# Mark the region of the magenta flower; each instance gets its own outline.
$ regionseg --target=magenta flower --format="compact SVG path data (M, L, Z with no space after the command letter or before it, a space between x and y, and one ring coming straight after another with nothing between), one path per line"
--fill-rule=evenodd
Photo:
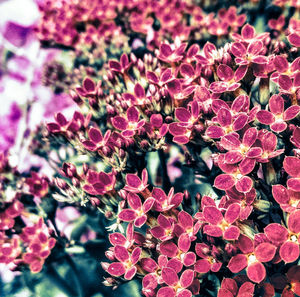
M113 172L109 173L102 172L98 173L96 171L90 170L89 170L87 174L87 178L86 179L87 183L83 187L84 191L85 191L91 195L103 195L110 192L114 191L114 187L116 182L116 177L114 173Z
M63 114L59 113L55 114L55 119L56 123L48 123L47 126L48 130L53 133L66 132L68 127L69 122L66 119Z
M55 245L57 240L52 237L49 237L48 229L44 222L43 218L40 218L38 222L32 226L26 226L22 231L20 237L27 246L26 251L22 256L23 260L26 264L29 264L30 270L34 273L40 272L42 268L46 258L50 255L51 250Z
M129 107L126 113L126 117L116 116L112 119L112 123L115 128L122 131L121 134L124 137L130 138L136 134L144 125L145 124L145 120L139 120L139 115L140 117L139 111L133 106Z
M172 63L181 61L183 58L184 53L187 46L187 43L183 43L178 46L177 47L174 43L170 45L166 43L162 43L159 48L159 52L157 57L164 62L172 64Z
M298 70L300 61L300 57L296 58L290 65L286 58L286 57L279 55L281 56L275 56L273 60L274 68L275 66L276 71L271 74L271 80L275 82L276 83L278 83L278 79L281 74L291 76L289 77L294 77Z
M245 158L239 165L227 164L225 161L225 155L219 155L218 161L218 165L225 174L221 174L216 177L214 183L215 187L221 190L228 190L234 186L239 192L246 193L250 191L253 185L253 182L251 178L247 176L254 168L256 163L256 159Z
M179 237L180 235L184 233L188 235L189 240L192 241L196 240L196 235L198 232L200 228L202 223L199 221L195 221L195 220L190 214L185 211L180 211L178 214L178 222L175 226L174 230L175 234Z
M123 53L120 59L120 62L114 60L110 60L108 64L109 64L110 71L111 70L117 72L124 73L129 69L132 63L129 62L127 54Z
M244 43L248 44L254 41L260 40L260 41L264 42L264 41L269 35L269 33L266 33L256 34L255 28L252 26L248 24L244 25L241 31L241 34L235 33L232 34L232 37L235 41Z
M222 137L220 143L222 147L229 151L225 155L224 161L228 164L235 164L241 161L245 160L245 158L256 158L260 157L263 151L262 148L253 146L258 136L258 132L256 128L253 127L246 130L243 136L242 143L235 134L229 134Z
M160 88L173 79L174 79L174 77L172 73L172 69L171 68L167 68L163 70L162 70L159 77L158 77L156 73L151 71L147 71L146 75L147 79L150 83L155 85Z
M104 136L103 136L101 131L99 129L95 128L91 127L88 132L89 140L84 140L82 143L86 149L92 151L96 151L100 150L104 147L105 147L108 141L109 141L109 137L111 136L111 130L107 130Z
M138 193L142 192L147 188L148 184L147 185L148 179L148 173L146 169L145 168L142 172L142 180L136 175L138 174L126 174L126 184L124 188L124 190L134 193Z
M214 272L218 272L221 268L223 263L217 260L217 256L219 255L219 252L215 246L211 246L211 247L204 243L197 243L195 249L196 253L201 259L196 261L194 268L196 272L201 273L206 273L210 271Z
M131 248L134 242L134 228L132 223L131 223L129 224L128 224L126 232L126 238L123 234L116 232L109 234L109 239L110 243L114 246L119 245L124 247L128 249Z
M222 237L226 240L237 240L240 234L240 230L237 226L233 225L235 221L237 221L239 217L241 208L239 204L235 203L230 205L226 211L224 217L221 212L217 207L211 206L205 206L203 210L203 216L205 220L208 224L204 226L203 231L207 235L215 237Z
M266 242L262 242L255 246L252 240L246 236L240 235L238 242L239 249L244 253L242 254L238 254L232 257L229 262L228 265L229 270L234 273L237 273L246 268L247 275L252 282L258 283L262 282L266 276L266 269L262 263L271 261L274 257L276 252L276 246L270 243Z
M173 219L160 214L157 219L158 226L151 228L150 232L154 237L160 239L158 240L164 241L172 239L174 236L173 232L175 223Z
M185 144L189 142L192 135L193 129L195 124L196 125L197 124L200 113L200 111L198 101L193 100L190 104L191 110L190 112L188 109L182 107L176 108L175 113L176 118L180 121L178 122L169 124L169 132L174 136L173 139L174 142L180 144Z
M138 83L136 83L134 89L134 95L133 95L130 93L126 93L122 94L122 98L127 102L129 106L133 105L136 106L141 105L141 106L146 104L149 100L146 96L144 88Z
M166 84L167 88L168 91L170 95L175 102L175 105L179 104L178 101L184 100L188 98L194 91L196 87L195 85L184 85L182 81L179 79L173 79Z
M125 247L120 245L116 245L114 248L114 254L115 258L120 262L114 262L110 264L107 270L108 273L114 276L120 276L124 275L125 280L129 280L133 278L137 271L136 263L139 261L141 254L142 251L140 247L136 247L132 252L130 255L129 253Z
M241 222L242 220L246 220L252 212L253 208L253 203L255 200L256 196L256 192L254 188L252 188L249 192L245 193L240 193L242 192L237 191L235 187L233 187L228 190L226 190L226 194L229 200L224 201L224 207L226 208L233 203L238 203L241 207L239 220L240 218Z
M262 42L260 41L256 41L249 43L247 49L242 42L236 42L232 44L231 49L232 54L236 57L235 59L235 63L239 65L248 65L251 63L261 64L265 64L268 63L268 58L263 55L261 55L264 51L264 46Z
M235 71L235 72L228 66L224 64L222 64L218 66L217 70L217 74L219 78L221 81L217 81L212 83L210 86L210 90L214 93L219 93L230 92L234 91L239 88L241 84L238 82L243 79L246 74L248 69L248 65L242 65L238 67Z
M179 237L177 246L174 242L170 241L165 241L160 244L159 249L161 253L162 254L170 258L171 258L168 263L167 267L172 267L176 272L180 272L182 268L182 264L188 267L192 265L196 262L196 256L194 252L190 251L191 243L189 235L187 233L182 233Z
M269 162L269 160L278 156L284 152L284 149L282 149L276 150L278 140L275 134L264 129L260 130L259 129L258 138L258 145L263 149L263 153L262 154L257 160L258 162L263 163Z
M300 47L300 41L299 34L295 33L290 34L288 36L288 40L292 45L296 47Z
M174 188L171 188L167 196L163 190L159 188L154 188L151 194L154 199L155 197L155 202L153 208L155 210L159 212L164 212L169 210L173 208L177 208L181 203L183 199L183 194L181 193L176 193L174 196Z
M169 128L168 125L169 124L163 123L163 118L161 114L152 114L150 118L150 123L145 123L145 125L144 127L146 132L149 136L149 138L154 139L161 140L167 133Z
M41 177L35 172L31 172L31 177L26 179L26 183L29 187L29 192L33 195L39 197L43 197L48 194L48 187L49 181L45 176Z
M291 136L290 140L294 145L296 147L299 149L300 149L300 127L295 127L294 132L293 130L292 138Z
M280 206L283 211L290 213L294 211L298 208L300 208L300 192L289 190L282 185L278 184L279 185L273 185L272 188L272 192L273 196L276 201Z
M73 115L72 120L68 121L66 119L62 113L59 113L55 114L55 121L57 122L47 123L47 127L50 133L63 133L68 135L70 133L79 131L82 127L87 127L87 124L88 126L90 120L90 116L84 117L80 112L76 111L75 111Z
M214 139L219 138L230 133L232 133L240 130L245 127L246 123L247 125L248 118L247 114L242 112L238 115L235 117L233 117L229 109L225 108L220 108L217 114L215 122L220 125L210 125L207 129L205 134L209 137Z
M192 297L192 292L187 288L192 285L194 278L194 271L190 269L185 270L182 274L181 273L180 280L174 269L168 267L164 267L162 270L162 278L164 282L167 286L165 286L159 289L157 293L157 297Z
M278 19L271 19L268 21L268 25L271 29L279 31L283 31L282 30L285 24L285 17L282 13L282 15L280 15Z
M279 253L280 257L284 262L289 263L296 261L299 257L300 251L300 210L296 210L289 214L287 224L288 229L277 223L272 223L265 227L264 232L268 239L276 245L280 246Z
M285 130L287 127L286 121L292 120L293 119L299 114L300 110L300 106L294 105L289 107L288 109L284 110L284 102L283 98L279 95L274 95L270 98L269 103L269 107L270 111L265 110L261 110L257 112L256 116L258 121L263 124L268 125L269 125L271 130L275 132L279 133Z
M292 78L287 75L281 74L278 78L278 84L280 88L280 91L285 94L289 94L294 95L297 99L297 93L300 87L300 72L297 72L294 77L295 78Z
M143 226L146 222L147 221L147 217L146 213L151 210L155 200L151 197L146 199L143 204L142 204L141 200L137 194L131 192L127 195L127 199L128 205L132 208L130 209L124 209L120 212L118 216L122 221L131 222L133 221L135 226L139 227Z
M168 261L167 257L163 255L159 255L157 262L157 263L151 258L143 258L140 260L141 266L148 274L144 277L142 283L143 287L142 292L147 296L155 296L155 290L158 284L162 284L164 282L162 278L161 272L162 268L167 266L168 262Z
M225 277L222 281L221 286L218 292L218 296L216 297L249 297L253 296L255 288L254 284L250 282L245 282L239 287L234 279L226 278Z
M283 166L285 170L291 177L287 182L287 187L291 190L298 192L300 191L300 159L296 157L292 157L288 156L284 158Z
M102 82L100 80L97 86L96 85L93 80L87 77L83 80L82 87L77 87L76 90L79 95L83 97L92 98L96 98L100 89L101 89L101 84Z

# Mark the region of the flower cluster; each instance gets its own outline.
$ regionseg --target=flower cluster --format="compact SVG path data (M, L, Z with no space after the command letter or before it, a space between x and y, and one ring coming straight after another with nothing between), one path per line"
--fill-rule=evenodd
M119 284L136 279L142 284L142 294L148 297L235 296L298 296L300 292L300 76L298 4L294 1L274 1L266 10L256 1L237 7L191 1L164 0L160 1L59 1L40 3L41 19L36 28L37 34L44 46L60 46L73 55L69 66L56 62L48 64L44 72L45 83L61 94L67 89L78 108L72 115L59 112L33 135L29 146L32 153L44 158L54 172L47 177L36 168L22 175L14 168L12 186L6 170L12 170L4 155L0 155L1 190L7 197L13 188L14 195L2 201L0 247L2 262L18 265L28 264L31 272L40 272L57 240L57 249L48 268L65 256L73 271L79 296L84 285L80 283L80 272L72 261L79 255L87 255L101 261L106 285L116 288ZM71 232L59 229L61 221L55 217L70 208L77 213L68 227L74 228ZM265 33L259 28L261 11L265 16ZM106 240L105 224L109 234L109 247ZM72 288L64 285L65 290L72 296ZM289 15L283 10L283 6L290 6Z
M47 227L42 217L30 212L21 201L25 199L26 192L19 191L10 193L12 182L7 177L11 170L16 176L17 172L13 168L9 168L8 160L2 155L4 165L1 170L1 194L0 233L0 263L4 263L14 269L21 269L22 265L28 265L31 271L34 273L40 272L46 259L55 245L56 239L50 234L54 231L51 228ZM43 197L48 191L48 183L45 179L41 179L36 173L32 172L32 176L25 181L29 186L29 190L31 194L37 197Z

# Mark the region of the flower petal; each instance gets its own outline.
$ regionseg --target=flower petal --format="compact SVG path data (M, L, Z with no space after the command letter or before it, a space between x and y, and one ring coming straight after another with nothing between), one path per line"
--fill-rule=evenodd
M246 256L242 254L238 254L238 255L232 257L229 262L228 265L229 270L234 273L238 273L239 272L245 268L247 267L248 263L247 257Z

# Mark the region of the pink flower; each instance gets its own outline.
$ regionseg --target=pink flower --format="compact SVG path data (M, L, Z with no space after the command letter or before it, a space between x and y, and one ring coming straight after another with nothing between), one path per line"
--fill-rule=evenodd
M273 196L276 201L280 206L283 211L288 212L290 213L294 211L298 208L300 208L300 192L298 192L286 189L283 185L277 184L279 185L273 185L272 188L272 192Z
M114 60L110 60L109 63L110 70L117 72L123 73L127 72L127 71L130 67L132 63L129 62L128 57L125 53L121 56L120 60L120 64L119 62Z
M205 206L203 210L203 216L205 220L208 224L204 226L203 231L204 233L214 237L222 237L226 240L237 240L240 234L240 231L238 227L234 225L233 226L234 222L238 220L240 213L240 205L236 203L230 205L226 211L224 217L221 212L217 207L211 206Z
M120 262L114 262L110 264L107 270L108 273L114 276L120 276L124 275L125 279L129 280L133 278L137 271L136 263L139 261L141 254L142 251L140 247L136 247L132 252L130 255L129 253L125 247L120 245L116 245L114 248L114 254L115 258Z
M48 184L49 182L47 178L45 177L41 177L35 172L31 172L31 177L26 179L26 183L29 187L29 191L32 195L40 197L43 197L48 194Z
M299 149L300 149L300 127L295 127L294 131L293 132L292 136L290 140L295 146L296 147Z
M266 242L262 242L255 246L252 240L246 236L240 235L238 242L238 247L244 254L238 254L232 257L228 263L228 267L231 272L236 273L246 268L247 275L252 282L258 283L262 282L266 275L266 269L262 263L271 261L274 257L276 252L276 246L270 243Z
M157 297L192 297L192 292L187 288L192 285L194 278L194 271L190 269L185 270L182 274L181 273L180 280L174 269L168 267L164 267L162 270L162 278L164 282L167 286L165 286L159 289L157 293Z
M129 224L128 224L126 232L126 238L123 234L116 232L109 234L109 239L110 243L114 246L119 245L124 247L128 249L131 248L134 242L134 228L132 223L131 223Z
M161 72L159 78L158 76L155 72L149 71L147 71L146 76L148 80L150 83L155 85L160 88L162 87L168 82L174 78L173 74L172 73L172 69L170 68L163 69L161 69Z
M144 191L147 187L148 177L148 173L146 169L145 168L142 172L142 180L136 175L138 174L126 174L126 186L125 184L124 190L134 193L139 193Z
M140 262L143 269L144 270L149 273L143 278L142 284L143 286L142 292L147 296L154 296L156 295L154 290L155 290L158 284L162 284L164 282L162 278L161 272L162 268L167 266L168 262L168 261L167 257L163 255L159 255L157 262L157 263L151 258L142 258Z
M283 31L282 30L285 24L285 17L282 13L282 15L280 15L278 19L271 19L268 21L268 25L271 29L279 31Z
M284 149L282 149L276 150L278 140L275 134L264 129L260 130L259 129L258 138L258 146L262 148L263 152L261 156L257 159L258 162L263 163L269 162L269 160L278 156L284 152Z
M254 292L255 286L253 283L249 282L245 282L239 287L234 279L226 278L225 277L222 281L221 286L218 292L218 297L232 297L239 296L248 297L253 296Z
M103 137L101 130L98 129L96 128L91 127L88 132L89 140L84 140L82 143L86 149L92 151L96 151L100 150L106 146L109 140L109 138L111 135L111 130L107 130Z
M241 35L237 33L233 33L232 36L232 37L235 41L242 42L248 44L252 42L257 40L264 41L269 35L269 33L266 33L256 34L255 28L252 26L248 24L247 24L242 28L241 33Z
M248 65L251 63L261 64L265 64L268 63L268 58L263 55L264 47L263 43L260 41L254 41L250 43L249 44L247 48L240 42L236 42L232 44L231 49L232 54L236 57L235 59L235 63L239 65Z
M130 192L127 196L127 201L131 209L124 209L119 213L118 217L123 221L130 222L134 221L134 225L137 227L141 227L145 224L147 220L147 216L146 214L152 207L155 201L155 199L151 197L146 199L143 204L142 204L141 200L137 194Z
M253 185L252 179L246 175L250 173L254 168L256 163L255 159L246 158L238 165L226 164L224 155L220 155L218 159L218 165L225 174L221 174L216 177L214 182L214 186L219 189L224 190L228 190L234 186L239 192L246 193L250 191Z
M103 195L112 191L114 191L114 187L116 182L116 177L114 173L113 172L109 173L102 172L98 173L92 170L89 170L87 174L87 179L86 177L87 182L88 183L83 186L84 191L85 191L91 195Z
M287 223L288 229L277 223L272 223L265 227L264 232L269 240L275 244L275 245L280 246L279 253L280 257L284 262L289 263L296 261L299 257L300 251L300 210L296 210L289 214Z
M151 229L150 231L152 235L162 241L164 241L172 239L174 236L173 232L175 223L173 219L171 218L169 218L161 214L160 213L157 219L157 222L159 225L152 228Z
M198 101L192 101L189 106L191 107L191 112L187 109L182 107L176 108L175 113L176 118L180 121L169 124L169 131L174 137L173 136L173 141L180 144L185 144L189 142L195 125L197 125L198 119L200 115L200 111Z
M275 132L279 133L285 130L287 127L286 121L289 121L293 119L299 114L300 110L300 106L295 105L291 106L285 110L284 109L284 102L283 98L279 95L274 95L270 98L269 103L269 107L270 111L265 110L261 110L257 112L256 116L258 121L263 124L268 125L270 125L271 130Z
M189 240L192 241L196 240L196 235L198 232L200 228L202 223L199 221L195 221L195 220L190 214L185 211L180 211L178 214L178 222L175 226L174 230L175 234L179 237L180 235L184 233L188 235Z
M129 107L126 113L126 117L116 116L112 119L112 123L115 128L122 131L121 134L124 138L125 137L129 138L133 136L144 126L145 122L145 120L139 120L139 115L140 117L139 111L133 106Z
M81 87L77 87L76 90L79 95L83 97L92 98L96 98L100 89L101 89L101 84L102 82L100 80L97 86L96 85L93 80L87 77L83 80L83 86Z
M296 157L292 157L288 156L284 158L283 166L285 170L291 177L287 182L287 187L291 190L298 192L300 191L300 159Z
M153 208L155 210L159 212L164 212L169 210L173 208L177 208L181 203L183 199L183 194L181 193L176 193L174 196L174 188L171 188L167 196L163 190L159 188L154 188L152 191L152 197L155 198L155 202Z
M167 63L172 63L181 61L183 59L183 55L185 51L187 44L188 43L183 43L178 46L177 47L174 43L170 45L166 43L162 43L159 48L159 53L157 57L161 60Z
M235 133L235 132L240 130L245 127L246 123L247 125L248 118L247 114L242 112L240 113L235 117L233 117L229 109L223 107L218 110L216 118L214 123L218 124L220 125L210 125L207 129L205 133L208 137L215 139L215 138L219 138L230 133Z
M217 258L220 254L218 250L215 246L211 246L211 247L204 243L196 243L196 245L195 249L196 253L201 259L196 261L194 268L196 272L201 273L206 273L210 271L214 272L218 272L221 268L222 266L222 262L218 261Z
M228 164L235 164L241 161L245 160L245 158L256 158L260 157L263 151L261 147L255 147L254 144L258 136L258 132L256 128L253 127L246 130L243 136L242 142L237 138L235 134L229 134L222 137L220 144L224 149L229 150L225 155L224 161Z
M243 79L248 69L247 65L242 65L238 67L235 71L235 72L228 66L224 64L222 64L218 66L217 70L217 74L218 76L221 81L217 81L212 83L210 86L210 90L214 93L219 93L230 92L234 91L242 85L238 82Z
M280 74L278 78L278 84L280 88L280 91L285 94L290 94L296 96L296 97L298 100L297 93L300 87L300 72L297 72L294 77L294 78L289 77L289 76L284 74Z
M278 83L278 79L281 74L291 76L289 77L294 77L298 70L300 61L300 57L296 58L290 65L286 58L286 57L281 55L279 56L275 56L273 60L274 68L275 66L276 71L271 74L271 80L275 82L276 83Z

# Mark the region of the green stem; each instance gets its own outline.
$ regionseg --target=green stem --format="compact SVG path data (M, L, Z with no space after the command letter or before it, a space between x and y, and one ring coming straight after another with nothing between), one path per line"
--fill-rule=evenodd
M159 150L158 153L162 170L163 185L163 189L167 192L169 191L171 187L171 183L168 175L166 161L165 155L163 150Z
M64 293L68 296L75 296L76 294L76 292L74 292L74 288L70 287L57 271L56 271L52 265L50 265L48 266L47 275L55 285L56 286Z
M82 297L84 296L82 288L80 281L79 273L77 268L76 265L73 260L69 254L66 254L66 259L72 269L74 275L75 283L77 289L78 295L78 297Z

